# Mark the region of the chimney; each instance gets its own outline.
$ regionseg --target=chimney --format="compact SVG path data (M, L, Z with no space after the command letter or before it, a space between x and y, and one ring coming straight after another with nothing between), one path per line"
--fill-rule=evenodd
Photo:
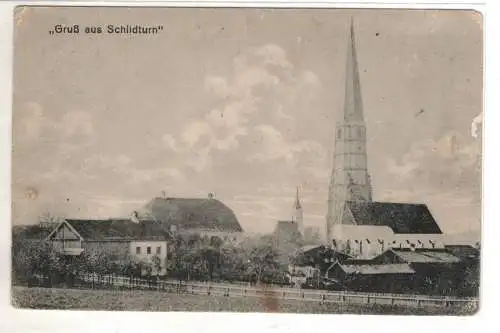
M213 192L209 192L211 193L208 193L208 198L210 199L214 199L215 198L215 194Z

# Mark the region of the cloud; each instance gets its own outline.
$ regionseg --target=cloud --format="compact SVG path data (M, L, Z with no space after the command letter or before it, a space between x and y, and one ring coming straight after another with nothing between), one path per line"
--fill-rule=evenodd
M109 154L95 154L86 160L82 174L98 175L102 178L107 174L112 173L116 176L122 177L122 179L126 179L129 184L143 184L147 182L162 182L183 180L185 177L183 173L177 169L172 167L156 168L140 168L135 165L134 160L127 156L122 154L115 155Z
M25 102L20 108L14 119L14 142L18 149L31 148L33 141L43 141L48 142L53 145L67 148L69 144L68 142L74 139L78 140L79 145L85 145L93 133L93 127L91 115L83 111L70 111L57 118L53 118L46 112L41 104L36 102Z
M402 188L423 191L429 195L434 194L443 195L449 192L468 197L472 197L479 202L481 194L481 150L477 142L473 142L457 133L449 132L438 140L428 140L414 144L408 153L399 160L389 159L387 163L387 169L393 177L391 187L395 189Z
M286 53L279 45L267 44L247 51L234 58L232 74L226 77L211 74L205 77L204 86L212 101L211 106L195 119L186 124L178 133L170 133L163 136L162 141L166 149L178 155L185 164L199 173L212 165L214 153L231 154L233 151L255 161L264 162L282 159L292 162L297 161L299 154L320 145L314 142L302 141L295 142L282 136L280 127L284 120L292 123L296 120L289 115L311 101L316 91L321 87L321 83L313 72L306 70L298 70L287 58ZM303 97L304 101L298 101Z
M272 126L268 125L259 125L254 128L255 135L253 137L257 143L256 152L246 158L250 162L256 161L259 162L271 162L277 160L283 160L286 162L296 164L298 163L302 153L312 153L319 152L319 156L323 154L323 148L319 143L312 141L289 142L285 140L281 132Z

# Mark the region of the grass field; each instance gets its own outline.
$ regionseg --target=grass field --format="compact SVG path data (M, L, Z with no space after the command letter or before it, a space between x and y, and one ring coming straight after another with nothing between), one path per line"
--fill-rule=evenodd
M217 296L206 296L183 294L176 294L151 291L132 291L88 290L44 288L34 288L12 287L12 306L19 308L44 309L106 310L139 311L174 311L219 312L273 312L296 313L313 313L317 314L334 313L373 314L428 315L472 315L478 310L468 307L462 309L452 308L409 308L372 304L358 305L301 301L287 300L278 300L271 297L255 298L248 297L244 298Z

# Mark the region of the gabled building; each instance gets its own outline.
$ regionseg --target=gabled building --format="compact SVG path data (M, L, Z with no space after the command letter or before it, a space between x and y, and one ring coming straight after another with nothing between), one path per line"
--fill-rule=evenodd
M337 262L330 267L326 274L327 278L338 281L349 290L363 292L399 293L412 289L415 272L409 264L380 264L358 263L343 263Z
M209 194L207 198L189 198L167 197L155 197L136 212L138 220L150 220L158 222L173 232L181 234L191 234L193 233L208 237L216 236L227 242L240 242L244 237L243 230L237 218L232 209L219 200L215 198L213 194Z
M462 271L464 263L462 260L445 249L413 249L404 248L400 249L390 249L373 259L355 259L334 263L326 272L327 277L341 281L348 289L353 290L370 292L415 293L449 295L457 292L462 283Z
M318 271L321 276L325 274L327 269L335 262L343 262L352 258L344 253L341 253L323 245L307 245L298 249L294 254L289 266L289 272L292 273L302 271L309 277L310 273Z
M162 275L166 274L167 245L171 235L162 225L154 221L141 221L136 223L129 219L83 220L67 219L56 226L46 239L51 242L56 250L65 256L78 256L85 252L90 253L104 252L112 261L119 262L130 260L150 263L154 260L159 261L160 270L152 273Z

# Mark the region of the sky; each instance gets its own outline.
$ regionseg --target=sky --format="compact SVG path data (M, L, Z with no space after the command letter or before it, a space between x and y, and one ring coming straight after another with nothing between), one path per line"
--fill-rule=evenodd
M334 130L343 108L345 68L350 17L354 20L365 119L367 126L368 167L372 177L374 201L426 203L445 233L460 233L481 228L481 140L483 71L482 64L482 17L471 11L287 9L109 8L37 8L18 10L14 37L13 174L13 224L34 224L41 214L78 218L125 217L162 192L171 197L206 197L210 191L233 210L245 231L271 232L277 220L291 219L296 185L300 189L305 225L325 229L328 187L333 161ZM153 35L126 35L48 34L55 24L89 26L116 24L163 26L163 30Z

